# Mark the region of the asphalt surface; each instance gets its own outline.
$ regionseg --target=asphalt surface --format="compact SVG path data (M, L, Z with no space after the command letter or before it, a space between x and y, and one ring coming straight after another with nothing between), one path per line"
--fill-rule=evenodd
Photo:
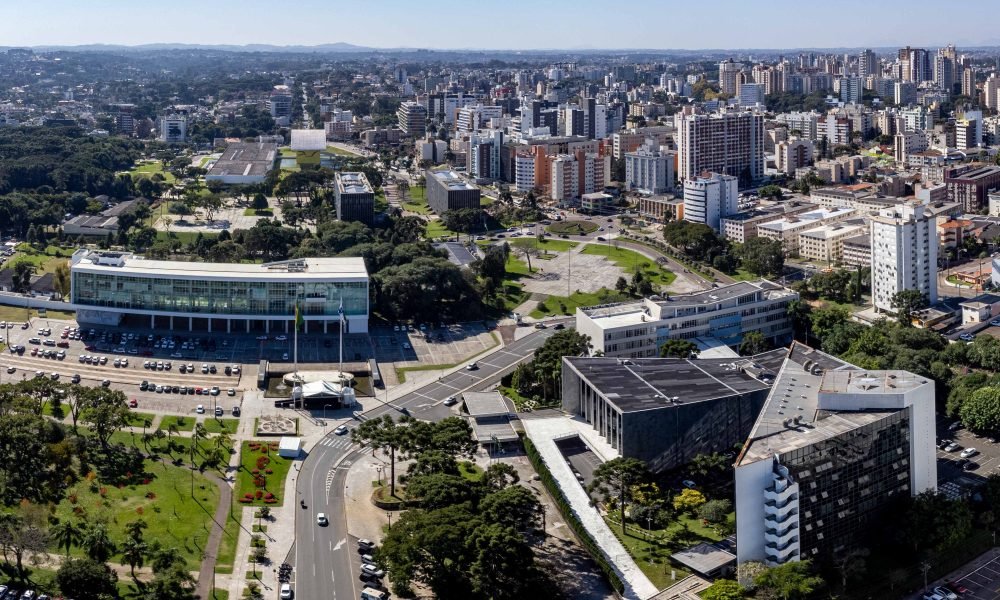
M349 536L344 506L344 488L347 471L360 450L357 445L350 444L350 433L341 436L331 433L313 448L303 463L297 482L297 499L305 501L306 509L299 508L296 528L293 587L297 598L345 600L358 598L364 585L359 579L360 563L356 539ZM477 361L478 369L457 371L392 401L365 412L361 418L369 419L388 414L396 418L404 414L428 421L438 421L457 413L442 403L448 398L466 391L482 389L498 381L509 368L530 355L556 331L550 324L549 329L539 330ZM318 527L315 515L320 512L326 513L329 523L327 527Z

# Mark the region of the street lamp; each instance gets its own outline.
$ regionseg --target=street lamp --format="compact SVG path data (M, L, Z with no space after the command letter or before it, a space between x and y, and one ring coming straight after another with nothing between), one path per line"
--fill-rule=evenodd
M376 465L376 467L375 468L378 474L378 478L379 484L380 486L382 483L382 474L384 470L384 465Z
M386 511L386 513L389 523L387 528L391 530L391 520L392 514L390 511Z
M324 428L326 427L327 423L327 408L331 405L327 404L323 404L323 422Z

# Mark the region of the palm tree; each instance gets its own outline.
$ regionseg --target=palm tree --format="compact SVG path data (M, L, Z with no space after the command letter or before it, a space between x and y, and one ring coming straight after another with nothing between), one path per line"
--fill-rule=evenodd
M57 544L57 548L65 547L67 557L69 556L71 547L79 545L82 541L84 532L76 523L67 520L58 522L50 528L50 534Z
M126 534L133 540L142 541L143 537L143 530L148 529L148 524L141 518L135 521L129 522L125 527Z
M136 580L135 567L143 567L148 548L147 544L140 539L130 538L125 540L121 549L122 553L121 565L129 565L132 578Z
M115 543L110 537L107 527L102 523L96 523L87 529L83 537L82 546L89 557L98 562L102 563L107 561L117 550Z

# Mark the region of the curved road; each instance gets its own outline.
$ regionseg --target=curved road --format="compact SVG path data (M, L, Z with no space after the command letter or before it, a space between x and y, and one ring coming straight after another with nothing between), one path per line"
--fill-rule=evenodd
M344 489L346 473L359 451L357 446L351 443L349 435L338 436L331 433L321 440L311 451L303 463L296 487L297 499L304 499L308 510L298 509L294 550L294 586L296 597L305 600L319 599L346 600L359 598L363 583L358 579L360 562L355 539L349 536L344 506ZM403 408L415 418L436 422L455 413L442 404L448 397L492 385L510 368L533 353L555 330L551 327L531 334L477 360L480 369L473 371L459 370L390 402L364 413L365 420L387 414L400 415ZM329 527L318 527L315 522L315 514L323 511L329 517ZM567 319L556 321L566 323Z

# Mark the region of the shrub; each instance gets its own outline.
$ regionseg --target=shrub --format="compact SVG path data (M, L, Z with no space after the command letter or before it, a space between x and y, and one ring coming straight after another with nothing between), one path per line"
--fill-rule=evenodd
M255 494L255 499L261 499L263 495L263 493L261 490L257 490Z

